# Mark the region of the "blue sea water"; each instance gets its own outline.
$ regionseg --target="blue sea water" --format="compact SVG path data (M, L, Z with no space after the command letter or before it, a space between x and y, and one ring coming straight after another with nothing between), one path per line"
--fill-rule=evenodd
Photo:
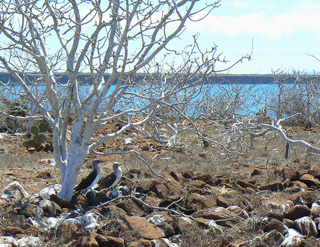
M200 94L193 98L187 111L191 115L199 116L207 111L208 106L205 102L210 104L212 114L218 114L219 111L223 111L227 114L232 114L240 116L250 115L251 116L262 110L273 101L279 90L279 85L274 83L274 78L270 75L227 75L229 76L209 77L208 82L203 87ZM11 93L3 87L2 95L10 99L16 99L21 88L18 86L12 88L16 93ZM87 94L90 88L90 80L88 76L81 79L87 81L87 83L81 86L80 97L84 98ZM44 100L46 96L45 87L43 86L31 87L32 92L36 91ZM8 74L0 74L0 80L3 82L10 81L15 86L14 79ZM127 101L117 106L119 108L114 111L125 109L129 104L131 108L133 104L137 104L137 102ZM285 84L289 91L295 81L295 77L289 77ZM116 86L112 85L107 97L112 93ZM61 87L59 92L63 95L65 91L63 87ZM66 78L62 77L62 82L67 82ZM179 97L174 95L172 99L174 101L174 97ZM50 109L49 105L45 106Z

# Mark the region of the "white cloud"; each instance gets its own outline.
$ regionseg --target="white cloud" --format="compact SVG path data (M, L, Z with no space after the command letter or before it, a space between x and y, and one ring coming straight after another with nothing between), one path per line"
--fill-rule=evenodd
M320 5L313 2L304 2L304 4L298 4L285 12L281 13L275 14L261 10L259 12L255 12L251 14L235 15L227 15L215 16L213 11L206 19L199 23L188 23L187 28L191 31L216 33L221 32L231 36L247 33L254 34L261 34L271 39L277 38L283 35L292 34L302 31L313 32L320 40ZM244 6L246 2L240 1L233 1L233 5L238 8Z

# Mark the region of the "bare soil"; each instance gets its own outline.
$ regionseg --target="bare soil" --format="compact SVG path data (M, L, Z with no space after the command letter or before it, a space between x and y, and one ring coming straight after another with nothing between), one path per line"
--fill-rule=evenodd
M240 143L247 150L242 154L235 153L231 154L224 153L223 150L210 147L205 147L202 140L192 133L184 133L179 136L179 141L182 145L172 148L157 144L152 141L137 137L137 133L130 132L121 137L106 143L100 149L104 151L118 151L134 149L139 149L141 154L150 164L154 172L159 173L165 171L178 173L184 170L192 170L198 176L212 171L223 180L229 182L216 186L217 190L212 196L222 195L232 204L236 204L240 197L250 199L253 211L265 199L292 198L292 191L269 190L259 197L259 201L254 201L258 194L252 190L243 191L238 188L230 181L237 181L241 179L251 179L254 170L264 171L255 182L257 186L267 184L277 180L281 176L280 172L282 168L292 166L298 169L302 174L311 169L319 169L319 155L311 153L300 147L291 147L288 159L284 159L286 143L273 133L258 138L253 141L252 148L248 150L249 140L244 138ZM27 138L22 134L12 135L0 134L0 192L12 181L17 181L22 184L28 193L33 194L37 193L43 188L60 182L59 168L54 165L46 163L45 160L53 158L53 154L42 150L29 152L22 144ZM109 163L116 161L123 162L127 171L134 168L151 172L144 162L136 156L132 155L97 157ZM295 128L287 128L288 135L293 138L305 140L316 146L320 138L320 129L307 130L297 127ZM231 230L226 234L231 236L233 243L247 239L252 239L255 234L259 234L259 225L250 232L242 232ZM78 181L90 171L90 160L95 157L89 156L89 161L81 170ZM185 186L185 191L194 187ZM6 226L0 224L0 230ZM147 183L147 181L139 181L139 183ZM97 137L103 133L97 133ZM150 161L156 155L157 157Z

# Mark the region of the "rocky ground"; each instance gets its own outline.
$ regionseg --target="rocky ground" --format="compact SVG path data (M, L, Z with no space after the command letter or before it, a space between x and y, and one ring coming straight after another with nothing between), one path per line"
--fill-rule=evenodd
M22 144L25 139L24 135L11 135L1 134L0 139L0 165L1 169L0 192L0 217L0 245L6 243L11 246L183 246L320 246L320 178L319 155L310 153L302 148L291 148L288 159L284 159L285 143L273 133L254 141L253 148L241 155L229 155L205 146L203 142L189 133L179 138L183 145L171 149L139 138L135 133L128 133L123 137L106 144L101 149L120 150L139 149L147 164L133 154L124 156L98 157L108 163L118 161L124 164L124 175L120 183L121 196L110 201L109 191L102 191L93 199L90 191L87 195L75 194L71 204L56 196L59 186L59 171L52 160L52 153L44 151L28 151ZM302 138L311 143L317 143L320 137L320 131L315 129L307 131L299 128L290 128L287 132L291 137ZM90 171L91 156L82 169L79 180ZM108 169L105 174L112 172Z

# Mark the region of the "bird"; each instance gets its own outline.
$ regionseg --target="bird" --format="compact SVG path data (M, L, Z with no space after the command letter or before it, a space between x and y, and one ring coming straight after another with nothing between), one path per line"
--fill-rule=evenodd
M100 179L98 182L96 188L95 186L95 190L109 189L110 187L112 196L116 197L118 194L116 190L114 189L120 180L122 176L122 171L120 167L122 164L115 162L113 165L113 172L104 178ZM106 167L110 166L111 165L107 165Z
M95 194L98 192L92 188L96 185L100 178L101 172L101 168L99 164L100 163L104 161L97 159L96 159L92 161L92 170L88 176L82 179L80 183L74 188L74 191L80 191L88 189L92 189L90 190Z

